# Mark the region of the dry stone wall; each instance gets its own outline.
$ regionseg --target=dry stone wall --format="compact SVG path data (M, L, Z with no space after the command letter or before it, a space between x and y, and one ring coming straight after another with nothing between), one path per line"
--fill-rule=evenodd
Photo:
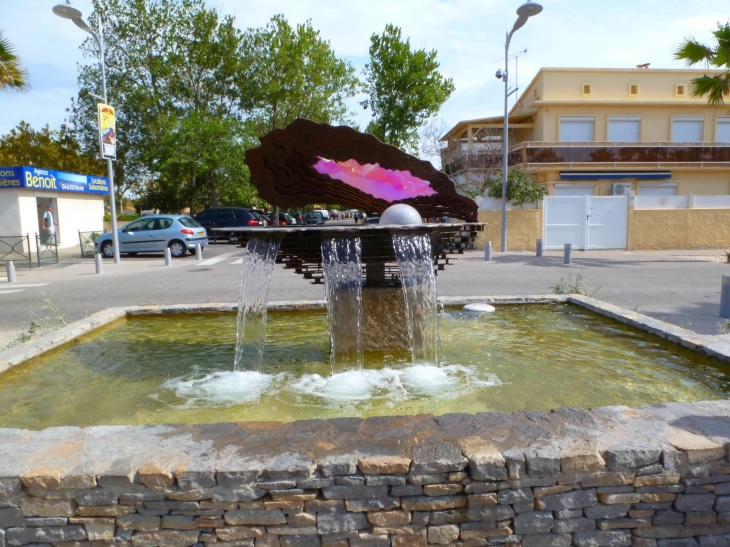
M396 547L431 545L529 547L714 547L730 545L730 401L671 404L643 408L559 409L549 413L529 412L318 420L290 423L235 423L188 426L57 428L42 431L0 430L0 546L81 545L177 546Z

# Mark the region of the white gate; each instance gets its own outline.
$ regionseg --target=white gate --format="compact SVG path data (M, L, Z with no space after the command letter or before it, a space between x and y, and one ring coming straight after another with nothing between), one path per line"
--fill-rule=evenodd
M544 249L562 249L565 243L572 243L573 248L581 250L594 249L625 249L627 241L628 211L628 196L554 196L546 197L544 201Z

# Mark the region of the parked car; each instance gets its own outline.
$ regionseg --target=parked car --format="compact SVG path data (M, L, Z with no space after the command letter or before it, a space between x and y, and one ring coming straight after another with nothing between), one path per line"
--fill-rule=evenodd
M235 233L229 233L216 231L212 230L216 228L241 227L248 227L265 226L266 222L260 214L252 209L240 207L216 207L203 210L195 216L195 220L208 230L214 240L221 238L236 241Z
M303 221L305 225L311 225L320 226L324 224L324 218L321 211L316 211L312 212L304 213Z
M288 214L284 213L279 213L278 216L278 226L284 226L291 225L296 223ZM268 221L269 225L273 226L277 225L272 221L272 217L273 213L268 213L265 217Z
M364 219L364 223L371 224L379 224L380 220L380 216L370 216L372 217L367 217Z
M329 220L330 218L330 216L329 211L325 210L326 209L322 209L320 210L316 210L313 212L318 212L322 214L323 218L323 221Z
M206 229L190 216L184 215L149 215L134 221L119 229L118 234L120 252L133 256L140 252L164 252L166 248L170 249L171 255L176 258L184 256L186 250L193 254L197 243L204 247L208 245L208 237ZM112 258L114 254L112 232L101 235L95 242L95 250L100 253L106 258Z

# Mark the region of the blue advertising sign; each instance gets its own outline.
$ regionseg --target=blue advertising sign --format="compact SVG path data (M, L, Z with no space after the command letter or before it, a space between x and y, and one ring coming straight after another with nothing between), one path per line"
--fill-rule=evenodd
M109 194L108 178L94 176L82 175L53 170L30 167L0 167L0 190L8 188L17 189L21 188L37 190L57 191L98 194Z

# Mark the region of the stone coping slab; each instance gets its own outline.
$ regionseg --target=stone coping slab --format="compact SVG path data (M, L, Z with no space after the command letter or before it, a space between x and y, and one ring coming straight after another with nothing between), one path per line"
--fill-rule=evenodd
M730 339L726 336L701 335L689 330L596 299L578 295L509 295L505 296L475 296L439 297L438 302L446 306L463 305L478 302L484 302L494 305L542 304L568 302L597 313L725 362L730 362ZM189 304L115 307L106 309L54 331L12 348L0 351L0 375L14 367L71 342L81 336L128 316L179 314L222 313L235 313L239 306L234 303L207 303L203 304ZM305 301L274 301L267 304L268 310L317 310L326 309L326 302L322 300Z

